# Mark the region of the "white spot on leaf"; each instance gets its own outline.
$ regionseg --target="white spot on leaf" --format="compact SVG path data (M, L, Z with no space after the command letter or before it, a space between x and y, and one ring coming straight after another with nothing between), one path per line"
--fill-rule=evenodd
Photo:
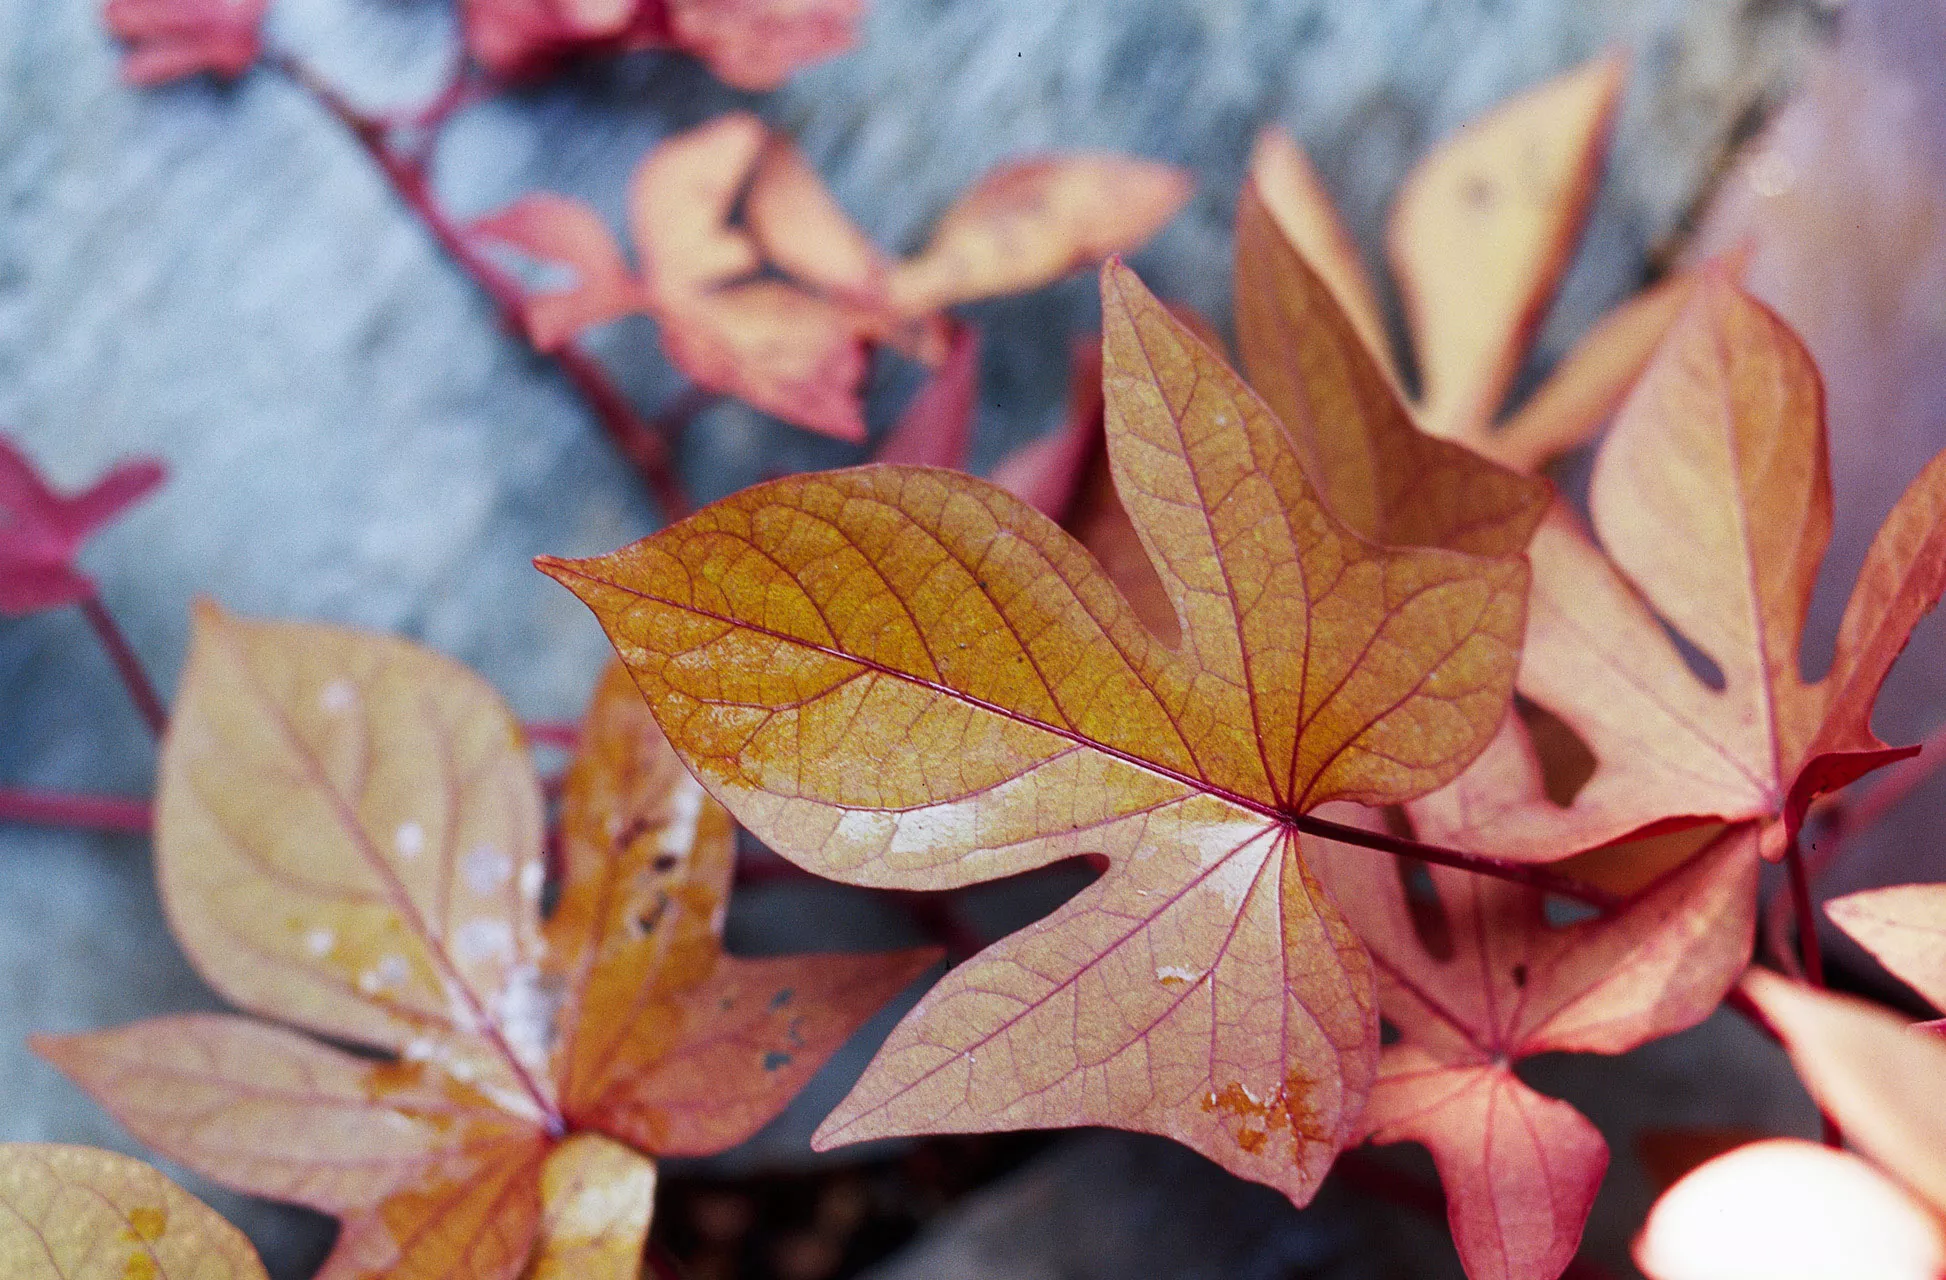
M454 943L455 954L461 963L470 965L498 959L511 959L514 952L514 941L512 929L506 921L488 918L475 918L462 925L455 936Z
M394 842L397 852L404 858L413 858L423 851L426 837L424 827L417 821L407 821L399 825L395 833Z
M342 678L332 680L321 688L318 699L321 710L329 714L338 714L350 709L356 698L355 690L350 681Z
M504 887L513 874L513 862L510 856L491 846L482 844L466 853L461 863L461 876L468 888L476 895L484 897L493 894Z
M331 929L321 927L310 930L305 936L304 943L307 952L314 957L321 958L330 953L335 944L335 934Z

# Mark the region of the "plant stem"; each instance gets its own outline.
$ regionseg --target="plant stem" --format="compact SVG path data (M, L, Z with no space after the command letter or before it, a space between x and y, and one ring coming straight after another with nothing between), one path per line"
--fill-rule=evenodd
M1566 897L1603 910L1613 910L1622 901L1613 894L1541 866L1468 853L1382 832L1376 832L1310 815L1300 815L1293 824L1307 834L1458 869L1531 887L1540 891Z
M0 788L0 821L50 826L91 829L120 834L147 834L151 830L152 812L148 801L130 797L46 792L28 789Z
M359 109L287 51L268 52L263 60L308 93L349 131L385 176L395 194L453 260L488 297L504 326L514 333L526 335L523 293L517 281L478 251L434 195L428 176L423 146L409 151L394 144L396 125ZM693 507L673 468L666 432L681 428L709 399L692 402L693 392L680 396L654 427L643 420L597 359L578 343L570 342L559 350L546 353L580 393L615 447L643 478L670 522L688 514ZM435 132L465 100L469 84L462 74L436 101L410 120L412 128Z
M155 737L160 738L166 730L168 717L165 706L132 647L97 594L91 594L79 603L82 611L94 630L142 717Z
M1826 985L1808 875L1798 836L1793 835L1786 849L1785 859L1797 932L1797 946L1800 956L1805 980L1814 987L1822 988Z
M526 735L530 742L570 751L576 748L580 739L579 726L569 722L528 722L523 727Z

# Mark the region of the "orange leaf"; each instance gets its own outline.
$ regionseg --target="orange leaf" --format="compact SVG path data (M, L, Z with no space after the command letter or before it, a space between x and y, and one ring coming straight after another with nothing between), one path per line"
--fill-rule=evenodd
M1237 217L1235 275L1237 333L1245 367L1253 386L1290 430L1305 463L1337 514L1366 538L1389 544L1442 547L1484 555L1517 555L1524 549L1549 500L1548 483L1508 471L1463 447L1420 432L1333 285L1287 240L1253 179L1240 195Z
M1703 274L1685 271L1628 300L1609 312L1567 353L1533 395L1500 428L1467 436L1468 443L1515 470L1533 472L1550 460L1590 441L1614 414L1649 363L1664 336L1689 303ZM1723 268L1734 277L1734 262Z
M937 224L923 253L894 267L889 287L895 308L905 315L918 315L974 299L1032 290L1114 253L1131 250L1151 238L1181 209L1193 190L1191 177L1175 167L1117 156L1079 154L1014 162L988 174L953 205Z
M1120 265L1103 273L1109 447L1117 484L1181 620L1179 653L1152 641L1091 558L1043 517L989 484L949 472L885 467L784 479L743 492L608 558L541 563L594 608L686 763L761 838L813 871L850 882L934 889L992 879L1086 852L1105 855L1108 873L1057 912L951 972L903 1023L819 1136L826 1144L894 1133L1105 1123L1169 1134L1304 1201L1355 1124L1377 1049L1366 958L1302 862L1292 821L1331 796L1398 801L1453 775L1480 747L1506 704L1525 575L1519 563L1364 544L1318 502L1284 430L1240 381Z
M1742 986L1780 1035L1796 1069L1823 1111L1835 1118L1849 1141L1940 1212L1946 1214L1946 1113L1939 1105L1941 1082L1946 1080L1946 1040L1924 1033L1877 1005L1795 984L1766 971L1752 969Z
M891 263L848 217L796 146L786 138L771 136L758 161L745 206L749 228L767 261L786 273L821 290L866 305L878 305L885 291Z
M475 1090L421 1063L379 1063L329 1047L298 1033L242 1018L204 1014L156 1018L101 1033L33 1037L32 1049L105 1106L134 1137L189 1168L251 1194L292 1202L333 1214L376 1207L397 1190L431 1179L465 1175L477 1169L486 1150L524 1129Z
M1486 435L1539 319L1567 262L1592 199L1625 69L1621 60L1609 57L1548 82L1465 126L1413 169L1399 195L1387 241L1419 359L1423 388L1421 423L1436 436L1470 440Z
M1448 868L1429 869L1450 953L1435 954L1422 937L1395 868L1361 850L1319 841L1312 856L1320 875L1372 952L1383 1015L1404 1037L1386 1050L1365 1118L1371 1141L1417 1141L1432 1150L1447 1190L1452 1229L1470 1277L1553 1279L1573 1256L1608 1156L1594 1127L1564 1104L1537 1095L1515 1077L1510 1066L1525 1056L1558 1051L1617 1053L1698 1022L1713 1009L1744 967L1752 943L1757 865L1754 831L1747 827L1728 833L1709 851L1609 917L1549 928L1538 891Z
M1825 904L1829 917L1877 958L1890 971L1922 995L1937 1009L1946 1010L1946 885L1930 884L1889 887L1854 893Z
M1381 308L1357 246L1307 156L1287 133L1273 127L1260 133L1253 148L1245 190L1328 289L1354 331L1386 377L1398 383ZM1241 284L1244 252L1238 247L1239 280ZM1243 309L1239 292L1239 317Z
M765 145L767 131L756 115L735 111L662 141L635 170L629 189L629 215L632 238L641 259L643 284L652 303L660 308L676 305L718 285L754 273L762 263L759 249L748 233L731 227L728 221Z
M807 955L748 960L721 955L720 936L733 866L734 830L728 815L683 769L625 670L617 663L605 675L591 707L580 754L564 783L562 828L566 868L560 905L548 924L549 958L560 965L565 1025L575 1029L560 1042L556 1067L569 1119L663 1155L706 1155L742 1142L771 1120L857 1027L938 958L932 950L866 955Z
M773 279L718 290L667 306L658 313L666 348L673 363L700 386L733 395L796 424L840 440L862 442L867 434L858 393L866 372L865 344L849 311Z
M656 1172L654 1163L621 1145L592 1134L578 1134L566 1140L551 1152L541 1171L542 1216L536 1254L522 1280L639 1280L653 1207Z
M857 24L864 12L864 0L667 0L668 21L675 44L705 61L717 78L736 88L759 91L777 88L797 67L842 53L854 44Z
M0 1143L0 1271L13 1280L264 1280L267 1274L244 1235L156 1170L124 1155L82 1147L42 1144Z
M247 71L261 53L260 31L269 0L108 0L103 15L112 34L130 45L122 64L122 76L133 85L153 85L206 71L232 80Z
M528 295L524 301L524 323L529 338L539 350L552 351L563 347L582 331L643 309L645 302L641 288L607 224L593 210L573 199L544 193L526 196L500 211L472 224L471 233L512 247L538 260L571 268L577 279L572 287Z
M1930 1212L1856 1156L1795 1139L1775 1139L1741 1147L1693 1171L1658 1201L1634 1246L1635 1263L1653 1280L1849 1280L1870 1275L1876 1280L1933 1280L1946 1271L1946 1231Z
M1946 500L1946 461L1930 465L1901 500L1861 575L1840 655L1826 679L1808 685L1799 674L1802 623L1831 522L1821 394L1810 358L1783 323L1717 273L1704 279L1630 397L1597 457L1589 502L1609 560L1559 509L1544 521L1529 552L1535 576L1520 691L1567 723L1593 751L1599 767L1566 809L1547 801L1519 727L1511 725L1456 787L1415 807L1415 818L1434 840L1516 857L1549 858L1673 822L1765 820L1765 853L1774 855L1793 836L1811 799L1915 749L1887 749L1866 728L1871 701L1909 629L1946 585L1935 514ZM1720 692L1702 683L1664 632L1661 618L1708 656L1723 678Z
M477 676L402 641L325 627L241 622L203 605L161 768L156 856L172 927L206 979L251 1010L397 1055L389 1061L354 1056L289 1030L226 1016L169 1017L94 1035L38 1038L34 1046L150 1144L222 1183L336 1213L344 1222L324 1280L406 1275L458 1280L516 1280L540 1248L539 1276L575 1274L620 1240L595 1220L613 1210L617 1232L645 1222L651 1167L594 1143L560 1144L574 1130L598 1130L654 1153L710 1154L743 1139L775 1115L836 1046L933 959L932 953L741 960L719 954L733 837L729 819L681 768L619 668L603 683L566 790L565 879L555 915L541 925L540 795L517 723Z

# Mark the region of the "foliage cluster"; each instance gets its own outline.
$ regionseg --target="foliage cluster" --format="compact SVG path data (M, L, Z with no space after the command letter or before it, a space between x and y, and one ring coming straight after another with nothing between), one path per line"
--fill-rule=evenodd
M420 138L491 86L590 52L672 46L752 88L849 42L854 0L466 0L462 71L428 108L399 119L365 115L260 36L264 0L109 0L134 82L266 66L313 90L535 348L551 354L678 521L611 556L539 564L591 607L619 653L578 729L521 726L478 677L404 640L198 609L190 664L166 713L74 557L86 536L162 478L141 461L68 498L0 449L0 609L86 608L163 742L153 820L160 894L183 950L244 1016L172 1016L35 1045L149 1147L220 1182L341 1218L325 1277L636 1277L643 1267L659 1157L724 1151L772 1119L844 1040L942 953L734 958L720 945L740 826L806 872L859 885L934 895L1083 858L1097 878L1049 917L997 942L941 931L955 963L905 1016L815 1141L1100 1124L1165 1134L1302 1204L1356 1144L1418 1142L1434 1155L1459 1256L1474 1279L1550 1280L1571 1268L1609 1150L1585 1116L1523 1083L1514 1064L1542 1052L1618 1053L1695 1024L1726 1001L1780 1039L1830 1123L1826 1147L1774 1139L1707 1161L1670 1189L1643 1229L1636 1260L1654 1278L1946 1274L1946 1144L1937 1105L1946 1047L1892 1012L1825 991L1801 845L1866 774L1893 765L1888 794L1929 764L1872 734L1872 703L1911 629L1946 589L1946 460L1915 478L1867 555L1825 676L1802 677L1801 632L1832 520L1821 384L1803 344L1718 261L1675 275L1614 311L1519 408L1506 400L1592 199L1624 69L1609 59L1560 77L1460 132L1413 171L1391 220L1390 255L1414 350L1396 353L1355 245L1297 145L1267 132L1236 208L1235 367L1213 325L1156 299L1122 261L1187 201L1183 174L1129 157L1037 156L989 174L903 259L860 234L789 139L738 113L666 140L642 162L629 191L633 263L597 213L546 193L463 227L436 203ZM108 1153L24 1145L0 1152L0 1257L12 1275L261 1276L247 1242L151 1170ZM879 352L935 367L869 467L779 478L690 513L666 458L694 406L644 422L578 341L588 327L646 313L699 396L732 395L807 429L863 443L862 383ZM1103 335L1080 348L1068 422L981 480L964 473L978 380L978 337L951 307L1040 285L1101 260ZM1918 884L1841 898L1829 915L1935 1006L1946 1007L1946 886ZM1782 862L1798 938L1753 966L1761 861ZM143 806L6 792L10 817L147 826ZM1541 471L1598 436L1585 520ZM573 271L569 288L530 292L493 255L507 249ZM573 744L566 775L544 783L527 755L535 736Z

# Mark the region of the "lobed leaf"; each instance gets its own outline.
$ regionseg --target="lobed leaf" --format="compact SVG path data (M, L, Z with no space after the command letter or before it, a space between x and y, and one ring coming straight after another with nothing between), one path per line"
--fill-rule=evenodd
M248 622L203 603L197 609L191 652L159 765L156 848L160 888L173 932L201 974L245 1010L440 1065L536 1121L553 1107L553 1089L545 1074L549 1027L535 1011L540 952L541 800L518 724L489 685L453 662L402 641L323 626Z
M1926 884L1887 887L1853 893L1827 903L1825 909L1830 918L1893 973L1938 1009L1946 1009L1946 885Z
M684 770L625 671L617 663L605 675L591 705L580 752L564 783L562 825L565 872L559 906L547 925L549 966L564 1000L555 1069L568 1119L662 1155L708 1155L744 1141L782 1110L824 1062L864 1021L938 959L933 949L866 955L805 955L748 960L722 955L720 939L733 866L735 832L728 815Z
M1620 59L1608 58L1557 78L1473 121L1414 168L1398 196L1387 241L1414 342L1422 382L1421 423L1432 435L1470 440L1485 435L1519 366L1520 357L1566 265L1593 196L1625 70Z
M1533 542L1534 586L1520 691L1565 721L1593 751L1599 767L1565 808L1548 801L1526 740L1511 722L1475 768L1448 792L1420 804L1414 816L1435 840L1517 857L1548 858L1680 822L1763 820L1766 852L1774 856L1794 836L1810 800L1914 749L1887 749L1866 728L1871 700L1913 622L1935 603L1946 578L1933 544L1946 464L1930 465L1901 500L1862 573L1845 646L1826 679L1807 684L1798 670L1804 616L1831 522L1821 395L1810 357L1782 322L1716 272L1700 283L1597 454L1590 502L1606 556L1564 511L1549 515ZM1722 676L1721 691L1705 685L1663 628L1665 622L1705 654ZM1883 607L1883 625L1865 623L1875 601Z
M1939 1106L1940 1081L1946 1080L1946 1042L1921 1032L1877 1005L1795 984L1763 970L1752 969L1742 986L1781 1037L1794 1065L1821 1109L1836 1120L1850 1142L1941 1213L1946 1213L1946 1114Z
M1375 1142L1417 1141L1431 1150L1446 1188L1450 1223L1468 1274L1474 1280L1554 1280L1573 1256L1607 1162L1607 1148L1592 1125L1566 1104L1540 1096L1516 1078L1511 1067L1523 1057L1558 1051L1618 1053L1701 1021L1717 1005L1746 965L1755 928L1756 834L1748 826L1725 833L1710 849L1613 914L1561 928L1547 925L1541 894L1525 887L1443 867L1430 868L1437 901L1422 908L1436 914L1448 951L1434 952L1393 867L1346 846L1317 841L1312 861L1373 955L1382 1013L1403 1038L1384 1051L1365 1117L1366 1137Z
M889 467L789 478L743 492L608 558L540 562L594 608L685 763L752 831L812 871L857 883L938 889L1006 875L1079 853L1105 854L1108 874L1044 922L998 944L947 976L897 1029L860 1085L819 1132L824 1143L895 1133L1105 1123L1169 1134L1303 1201L1354 1124L1376 1049L1365 955L1304 866L1289 820L1333 794L1396 800L1453 775L1486 738L1504 706L1521 612L1522 566L1432 549L1385 549L1360 541L1317 500L1285 431L1240 381L1120 265L1104 271L1109 450L1118 486L1180 618L1179 652L1153 641L1091 558L1048 521L989 484L947 472Z
M0 1269L12 1280L266 1280L266 1272L246 1237L159 1172L126 1156L71 1145L0 1143Z
M1508 471L1463 446L1419 432L1387 371L1375 359L1357 320L1340 303L1341 289L1313 267L1285 235L1254 179L1244 185L1237 212L1235 275L1236 320L1240 349L1252 385L1291 432L1309 472L1326 494L1335 513L1366 538L1393 545L1436 546L1490 556L1517 556L1525 547L1550 500L1547 482Z
M141 457L118 464L82 493L66 497L49 486L25 456L4 435L0 438L0 582L0 616L16 616L81 602L95 594L95 584L74 564L79 550L91 536L159 485L167 474L159 462Z
M429 1180L463 1177L481 1167L485 1151L526 1129L475 1091L421 1062L383 1063L351 1055L289 1030L222 1014L159 1017L112 1030L80 1035L33 1037L32 1049L103 1105L133 1136L170 1159L239 1190L336 1214L375 1207L395 1192Z

